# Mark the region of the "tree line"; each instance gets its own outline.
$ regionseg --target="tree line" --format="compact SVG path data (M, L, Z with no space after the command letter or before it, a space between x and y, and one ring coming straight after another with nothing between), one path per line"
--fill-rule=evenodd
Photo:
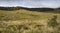
M8 11L14 10L18 10L23 9L33 11L52 11L56 9L53 8L33 8L21 7L0 7L0 10L10 10ZM60 9L60 8L56 8L59 9Z

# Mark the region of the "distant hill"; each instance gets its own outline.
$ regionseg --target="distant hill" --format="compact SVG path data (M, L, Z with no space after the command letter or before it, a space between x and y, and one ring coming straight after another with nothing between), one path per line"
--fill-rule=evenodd
M35 11L50 11L55 9L52 8L30 8L26 10Z
M33 11L47 11L56 10L53 8L32 8L22 7L19 6L15 7L0 7L0 10L10 10L8 11L14 10L18 10L23 9Z

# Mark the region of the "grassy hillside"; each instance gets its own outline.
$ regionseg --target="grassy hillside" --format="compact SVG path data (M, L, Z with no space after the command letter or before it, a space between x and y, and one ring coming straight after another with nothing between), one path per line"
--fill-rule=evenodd
M47 12L41 12L31 11L20 9L22 10L10 11L6 11L0 10L0 33L60 33L60 25L55 28L55 29L48 27L47 28L47 23L55 14L57 17L57 19L56 19L59 24L60 22L60 16L59 11L55 11Z

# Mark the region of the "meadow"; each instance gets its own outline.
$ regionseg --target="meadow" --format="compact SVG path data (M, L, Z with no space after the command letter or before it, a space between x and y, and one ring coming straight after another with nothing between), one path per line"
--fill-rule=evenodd
M60 17L60 12L58 11L50 11L42 12L32 11L21 9L20 10L8 11L4 10L0 10L0 33L60 33ZM54 17L55 16L58 18L51 21L55 21L54 20L56 21L57 21L57 22L59 25L58 25L55 27L54 28L47 26L48 24L46 23L51 22L50 20Z

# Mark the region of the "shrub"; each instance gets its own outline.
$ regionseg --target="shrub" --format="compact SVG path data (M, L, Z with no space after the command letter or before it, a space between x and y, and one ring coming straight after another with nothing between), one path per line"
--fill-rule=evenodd
M57 18L58 17L54 15L52 19L51 17L51 21L50 19L49 22L47 24L48 26L53 28L57 26L58 24L56 20Z

